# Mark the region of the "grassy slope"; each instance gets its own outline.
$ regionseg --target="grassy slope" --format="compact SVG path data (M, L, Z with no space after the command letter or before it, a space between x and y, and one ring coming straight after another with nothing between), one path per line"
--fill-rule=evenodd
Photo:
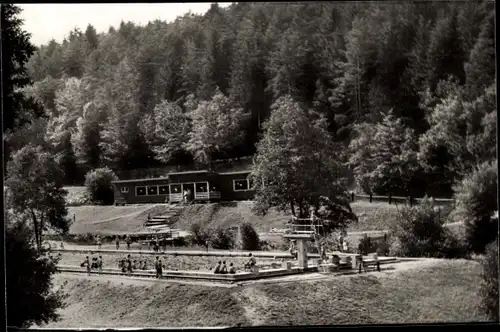
M75 219L70 228L70 233L75 234L90 233L113 234L118 234L135 231L139 230L143 228L143 224L147 219L148 213L152 216L161 214L167 210L168 206L161 204L150 204L148 205L112 206L81 206L68 208L68 215L71 219L75 214Z
M200 204L186 207L181 214L179 219L175 227L188 230L191 224L199 222L204 226L212 228L221 227L230 227L243 222L249 222L255 227L258 232L269 232L270 228L284 228L285 222L289 219L288 215L282 214L275 211L270 211L268 215L261 217L254 215L251 210L251 202L236 202L238 203L206 204Z
M388 274L336 277L326 280L295 282L280 284L255 284L231 289L201 286L158 283L136 284L130 282L86 280L62 275L56 277L56 285L63 285L68 293L68 307L62 310L63 320L48 327L95 327L180 326L233 326L239 323L246 325L271 325L397 323L470 321L485 321L485 316L477 309L480 301L477 293L480 282L480 265L471 261L437 261L434 265Z
M272 228L284 228L284 224L289 219L289 215L271 210L268 215L262 217L256 216L251 212L251 202L236 202L238 203L208 204L199 204L186 207L181 214L175 227L188 230L191 224L198 222L207 227L215 228L219 226L228 227L246 221L254 225L258 232L266 233ZM149 212L152 216L163 213L166 208L161 205L133 205L124 207L108 206L91 206L69 207L69 216L76 215L76 222L71 228L70 233L98 232L103 233L119 233L137 230L141 228ZM402 205L392 205L382 202L355 201L350 206L359 218L359 222L350 226L348 230L352 232L383 230L389 229L397 220L398 210L402 209ZM84 194L85 187L66 187L69 193L68 199L75 200Z

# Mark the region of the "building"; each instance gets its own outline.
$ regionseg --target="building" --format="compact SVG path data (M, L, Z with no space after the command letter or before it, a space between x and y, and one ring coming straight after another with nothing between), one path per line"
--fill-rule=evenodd
M181 202L184 198L186 192L188 196L187 201L203 202L245 200L252 200L255 192L249 177L251 171L220 172L204 170L195 170L197 171L175 172L169 173L164 177L141 179L119 180L113 182L115 202L115 205L126 204L153 203L163 203L167 202L174 203Z

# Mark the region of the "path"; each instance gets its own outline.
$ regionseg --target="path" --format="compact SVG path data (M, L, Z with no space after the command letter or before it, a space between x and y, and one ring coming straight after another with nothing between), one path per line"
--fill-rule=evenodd
M94 273L89 275L85 272L81 273L67 272L60 272L57 277L69 278L74 279L85 279L99 281L107 281L122 285L141 286L145 286L157 284L162 283L170 283L192 285L199 285L209 287L216 287L229 288L236 287L236 284L231 284L214 282L194 281L189 281L166 279L158 279L143 277L130 277L119 275L102 275Z

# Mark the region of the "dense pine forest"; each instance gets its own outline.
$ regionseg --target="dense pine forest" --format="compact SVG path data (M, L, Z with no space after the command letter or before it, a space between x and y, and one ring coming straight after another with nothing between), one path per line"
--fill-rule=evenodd
M333 149L329 152L354 173L359 188L364 192L445 196L450 195L455 182L480 164L496 159L496 107L494 2L489 1L386 3L380 2L298 3L235 3L224 9L214 3L205 15L186 14L172 22L154 21L143 27L126 21L100 34L90 24L85 31L73 30L62 43L52 41L36 49L26 66L33 84L23 89L24 95L38 104L38 111L26 118L5 113L6 142L9 154L29 143L40 145L52 154L65 172L67 185L79 183L87 170L107 166L118 171L178 164L209 163L216 159L254 155L267 120L277 104L292 103L325 117Z

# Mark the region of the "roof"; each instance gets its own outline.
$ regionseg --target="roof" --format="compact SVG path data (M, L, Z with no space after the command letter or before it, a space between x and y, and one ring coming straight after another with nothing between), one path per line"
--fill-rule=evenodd
M167 180L169 179L168 176L167 177L151 178L134 179L120 180L112 181L112 183L124 183L135 182L152 181L156 181Z
M207 170L195 170L197 171L192 171L174 172L168 173L169 177L171 175L176 175L193 174L199 174L208 173L212 173L216 174L217 173Z
M168 173L166 177L158 177L135 179L129 179L112 181L112 183L130 183L135 182L152 181L156 181L169 180L169 176L173 176L189 174L204 174L208 173L213 174L219 174L208 170L197 170L195 171L174 172Z
M240 174L249 174L253 171L249 170L244 170L246 171L240 171L226 172L222 172L218 174L221 175L231 175L235 174L233 175Z

